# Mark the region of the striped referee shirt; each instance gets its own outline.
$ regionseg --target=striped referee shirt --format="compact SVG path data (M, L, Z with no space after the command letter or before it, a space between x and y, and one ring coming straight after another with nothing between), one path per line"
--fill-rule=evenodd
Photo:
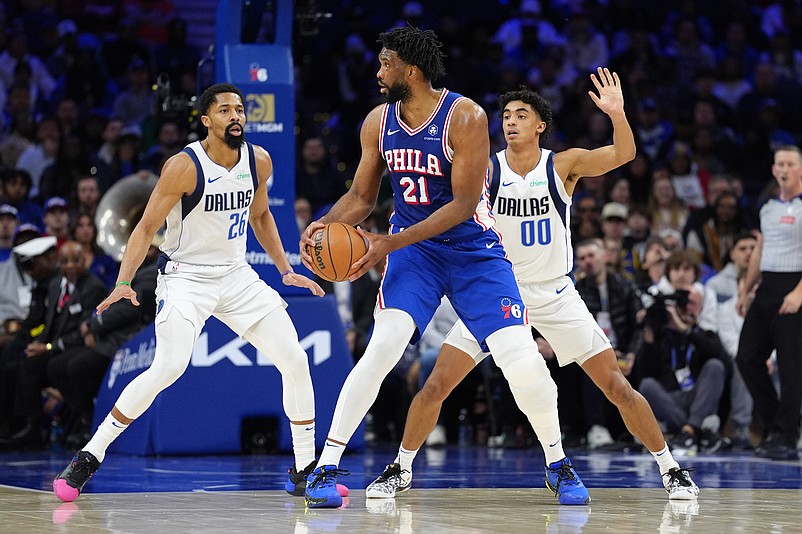
M783 201L778 198L770 199L760 210L760 223L763 240L760 268L760 272L802 272L802 195L787 201Z

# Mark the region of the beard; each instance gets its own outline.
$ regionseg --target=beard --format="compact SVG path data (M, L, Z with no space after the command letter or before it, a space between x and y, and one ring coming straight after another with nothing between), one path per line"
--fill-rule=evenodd
M224 137L224 141L230 148L234 149L238 149L242 147L245 142L245 132L243 126L235 123L231 123L226 127ZM241 131L239 136L232 135L230 131L233 126L238 125Z
M408 83L402 82L398 82L390 86L387 86L387 91L385 98L387 103L391 103L402 102L408 99L411 94L411 89Z

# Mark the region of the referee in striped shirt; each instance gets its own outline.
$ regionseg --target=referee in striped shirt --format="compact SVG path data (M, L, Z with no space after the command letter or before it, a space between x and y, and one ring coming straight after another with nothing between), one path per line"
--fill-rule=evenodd
M760 235L743 283L739 288L737 308L739 313L745 317L736 360L745 382L753 398L756 412L762 420L764 427L764 439L756 451L757 456L778 460L798 459L796 444L799 434L800 412L802 405L802 315L799 308L802 303L802 153L797 146L783 146L775 151L772 173L779 187L779 195L763 205L760 211ZM781 392L779 396L774 388L765 362L776 348ZM758 285L752 304L748 306L748 297Z

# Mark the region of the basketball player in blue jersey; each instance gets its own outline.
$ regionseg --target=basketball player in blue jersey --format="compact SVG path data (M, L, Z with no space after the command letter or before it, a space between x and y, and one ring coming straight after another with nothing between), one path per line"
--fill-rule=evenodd
M324 291L313 281L294 272L287 259L274 219L268 207L267 181L272 173L272 159L263 148L244 142L245 109L241 92L232 84L216 84L207 89L199 98L200 121L209 130L206 139L192 143L165 163L160 179L150 197L142 217L129 238L114 290L97 308L99 314L119 299L128 299L137 306L139 302L129 283L166 218L167 226L159 264L155 326L156 346L153 364L125 388L109 414L86 445L54 481L54 492L63 501L75 501L84 485L99 467L111 442L151 405L156 395L180 377L188 367L194 343L212 314L270 358L282 374L284 409L290 420L295 459L286 488L290 493L303 494L304 475L315 463L314 436L314 395L306 351L301 348L296 331L285 309L286 304L276 291L263 282L245 260L248 223L275 264L284 284L307 288L320 297Z
M324 223L339 221L355 224L365 219L375 207L382 174L388 172L394 195L394 211L388 236L360 232L369 242L368 252L356 264L352 280L361 276L386 256L387 261L377 300L373 333L365 352L347 378L341 390L327 439L316 469L308 477L306 500L309 507L338 507L343 503L336 486L341 457L348 441L375 400L382 381L399 360L410 339L416 343L445 294L473 337L489 347L524 412L541 433L542 442L560 445L556 387L530 333L527 316L509 261L492 226L487 192L489 141L486 113L476 103L446 89L434 89L431 83L443 74L441 46L433 32L405 26L380 35L378 83L388 102L370 111L361 129L361 158L351 188L321 220L311 223L302 236L301 249L312 243L311 236ZM561 484L577 503L584 504L590 497L567 459L561 465ZM302 251L302 260L309 264L312 258Z
M570 229L570 199L580 177L602 175L632 159L636 149L632 132L624 112L623 98L618 75L601 68L590 77L599 94L588 92L595 105L610 117L614 128L613 144L592 150L573 148L557 153L540 148L540 139L545 136L552 121L550 104L530 89L508 92L500 97L502 121L507 147L491 158L491 199L497 228L512 262L531 323L553 347L561 366L576 361L620 411L627 427L654 455L670 499L696 499L699 490L688 474L673 458L648 403L623 376L610 342L585 305L567 274L573 269ZM410 406L399 455L367 489L366 497L389 498L411 487L413 457L435 425L444 399L486 355L462 323L458 322L447 336L432 373ZM550 446L541 440L548 463ZM547 479L549 488L555 485Z

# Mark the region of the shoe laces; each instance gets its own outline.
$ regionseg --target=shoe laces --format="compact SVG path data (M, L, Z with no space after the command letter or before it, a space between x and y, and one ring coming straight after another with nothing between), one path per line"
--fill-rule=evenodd
M557 476L557 483L555 489L555 495L557 494L558 490L563 484L568 485L577 485L578 481L576 473L572 465L564 461L558 469L549 468L552 472L556 472Z
M665 476L668 476L668 485L678 485L684 487L691 487L693 484L689 476L690 472L694 471L696 468L675 468L668 471Z
M336 476L340 475L345 476L350 475L350 471L337 468L329 469L322 467L319 472L314 472L308 476L311 480L310 487L322 487L331 486L336 484Z
M90 458L80 457L76 455L73 460L72 465L72 469L70 475L74 480L88 480L94 473L92 469Z
M391 482L395 482L399 484L403 483L402 474L410 472L406 469L402 470L399 464L389 464L385 469L383 473L378 477L377 482L382 483Z

